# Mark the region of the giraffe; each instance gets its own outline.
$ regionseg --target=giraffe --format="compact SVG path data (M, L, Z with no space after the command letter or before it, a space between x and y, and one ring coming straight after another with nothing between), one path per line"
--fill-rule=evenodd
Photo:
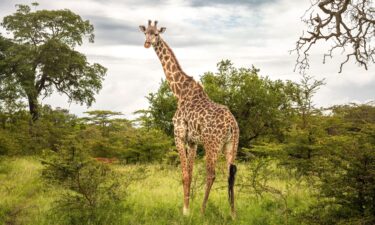
M182 172L182 178L184 199L183 212L184 215L189 214L189 206L190 190L194 161L198 144L202 144L205 150L206 168L207 174L204 199L200 210L204 214L207 202L211 188L215 179L215 167L219 154L224 150L228 171L228 197L231 210L231 214L234 218L235 213L234 200L234 181L237 168L234 164L238 146L239 132L238 125L234 117L227 107L213 102L204 91L201 85L183 71L176 58L172 50L160 36L166 29L165 27L157 28L157 20L152 26L152 21L149 19L147 28L144 26L139 26L140 30L145 34L146 40L143 47L148 48L152 45L162 65L169 86L177 100L178 107L173 118L174 132L175 143L179 154Z

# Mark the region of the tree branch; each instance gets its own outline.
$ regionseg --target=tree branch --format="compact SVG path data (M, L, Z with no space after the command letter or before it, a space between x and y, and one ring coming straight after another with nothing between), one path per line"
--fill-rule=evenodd
M346 54L346 58L340 65L339 73L341 73L344 65L352 58L361 66L363 66L367 71L369 63L374 63L375 50L374 46L375 34L375 18L374 7L372 1L364 0L315 0L305 14L310 13L308 19L302 19L308 27L306 32L301 35L296 43L296 47L291 52L297 52L297 57L295 66L295 70L304 73L305 70L309 68L309 53L313 46L322 41L332 41L333 43L327 53L323 54L323 63L326 63L326 56L333 57L333 52L338 49L343 49L342 54L347 49L352 49ZM313 16L315 7L322 12L322 16L318 14Z

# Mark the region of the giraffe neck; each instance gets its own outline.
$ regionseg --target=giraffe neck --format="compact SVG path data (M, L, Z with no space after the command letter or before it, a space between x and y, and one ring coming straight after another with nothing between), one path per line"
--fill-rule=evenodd
M156 53L159 58L161 63L169 85L171 89L178 101L185 100L192 96L193 92L196 92L199 88L203 90L197 82L191 77L185 74L185 73L181 68L176 57L171 49L164 40L160 36L160 40L153 46Z

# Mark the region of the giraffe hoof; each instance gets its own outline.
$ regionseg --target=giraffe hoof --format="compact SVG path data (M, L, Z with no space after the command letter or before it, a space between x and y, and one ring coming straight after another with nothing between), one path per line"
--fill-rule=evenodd
M233 220L237 219L236 218L236 213L232 211L231 214L232 221Z
M185 207L183 207L183 214L184 216L188 216L189 214L189 209Z

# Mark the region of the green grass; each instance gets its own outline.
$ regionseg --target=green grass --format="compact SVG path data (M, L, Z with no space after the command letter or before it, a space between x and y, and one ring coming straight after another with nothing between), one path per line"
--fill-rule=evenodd
M0 223L9 224L41 224L46 218L46 212L50 209L53 199L57 196L58 190L57 188L49 189L46 188L40 178L40 173L42 166L36 159L29 157L31 158L0 158Z
M200 211L204 190L204 166L203 162L196 162L193 184L193 195L191 201L189 216L182 216L182 191L180 167L161 165L130 165L126 166L118 165L112 166L119 173L119 179L124 183L129 182L129 176L137 170L138 178L133 180L127 189L122 201L126 208L121 215L122 224L252 224L256 225L271 224L301 224L294 219L294 215L306 208L312 199L309 195L309 191L303 183L288 178L270 177L268 184L285 194L288 207L286 212L284 201L276 194L265 193L260 196L254 195L254 190L245 188L240 191L240 187L236 185L236 197L237 217L234 221L230 216L226 184L225 163L220 163L217 170L216 180L212 189L205 215L201 215ZM47 186L40 177L42 166L38 160L31 158L4 158L0 160L0 224L57 224L49 214L54 201L60 196L61 188ZM248 167L240 163L238 173L238 182L243 182L245 175L249 174Z

